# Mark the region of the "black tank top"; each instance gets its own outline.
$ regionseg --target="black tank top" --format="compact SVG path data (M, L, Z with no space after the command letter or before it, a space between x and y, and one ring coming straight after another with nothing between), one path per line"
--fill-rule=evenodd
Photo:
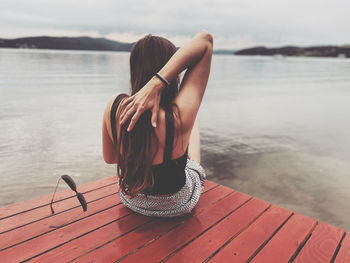
M160 194L158 195L170 194L174 193L178 191L184 186L186 181L185 168L187 161L188 145L185 152L181 157L172 160L171 158L174 139L174 123L166 117L166 133L164 153L163 157L163 161L161 164L153 165L152 169L154 177L154 188L149 191L143 193L149 195L153 195ZM126 94L119 94L114 101L112 105L110 115L113 140L115 146L117 142L116 119L116 112L119 104L122 99L129 96Z

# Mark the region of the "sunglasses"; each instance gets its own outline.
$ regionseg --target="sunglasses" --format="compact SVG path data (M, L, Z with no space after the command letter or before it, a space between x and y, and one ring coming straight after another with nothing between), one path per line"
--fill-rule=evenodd
M83 195L77 191L77 188L75 183L73 179L68 175L62 175L58 180L55 190L53 194L52 199L50 203L50 206L52 214L54 214L55 213L52 204L53 206L53 202L56 191L58 186L61 179L66 182L67 185L75 192L78 199L82 207L84 212L88 211L87 210L87 203Z

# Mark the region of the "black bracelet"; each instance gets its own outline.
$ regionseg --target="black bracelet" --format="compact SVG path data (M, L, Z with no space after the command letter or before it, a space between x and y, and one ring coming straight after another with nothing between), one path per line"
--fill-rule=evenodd
M154 75L156 76L164 83L166 87L170 86L170 83L164 78L159 74L157 73Z

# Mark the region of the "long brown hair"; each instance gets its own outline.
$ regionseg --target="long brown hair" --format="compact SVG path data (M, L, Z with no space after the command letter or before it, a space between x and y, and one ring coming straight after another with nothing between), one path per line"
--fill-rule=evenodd
M159 141L151 124L151 111L147 110L139 118L132 131L127 132L127 128L130 122L130 119L120 127L120 138L116 145L116 149L118 160L117 168L119 179L120 188L123 193L132 196L142 192L151 191L154 185L154 177L152 171L152 163L159 147ZM163 37L153 36L149 34L135 43L132 48L130 58L131 96L139 91L166 63L177 50L175 45L171 42ZM177 107L173 104L173 100L178 92L179 83L177 78L171 81L171 85L163 90L161 96L160 105L165 111L165 117L174 122L174 117L173 106ZM151 139L156 142L157 148L155 152L152 148ZM117 120L120 120L120 109L117 115Z

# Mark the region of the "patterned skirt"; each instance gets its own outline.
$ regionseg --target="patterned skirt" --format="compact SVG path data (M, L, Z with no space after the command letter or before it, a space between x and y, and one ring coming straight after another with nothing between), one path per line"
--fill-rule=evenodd
M173 217L182 216L190 213L197 203L202 192L206 176L204 169L200 164L193 160L187 158L187 163L185 168L186 182L184 186L177 192L171 195L165 196L149 195L139 194L132 198L126 197L120 190L120 197L125 206L133 211L147 216L158 217Z

